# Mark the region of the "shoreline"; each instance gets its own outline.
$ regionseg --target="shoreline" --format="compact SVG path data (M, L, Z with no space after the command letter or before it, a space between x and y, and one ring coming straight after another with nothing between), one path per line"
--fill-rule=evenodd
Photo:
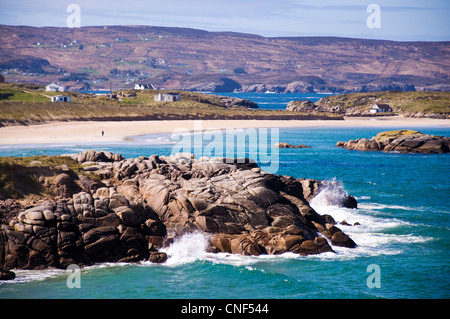
M291 128L336 127L392 127L397 129L427 127L450 127L450 119L411 118L399 117L389 117L371 118L347 117L343 120L203 120L199 121L191 120L134 121L92 121L56 122L26 126L12 126L0 127L0 145L54 144L73 143L106 143L126 141L133 137L150 134L169 133L176 131L193 131L200 128L202 130L244 128ZM104 136L101 135L104 130Z

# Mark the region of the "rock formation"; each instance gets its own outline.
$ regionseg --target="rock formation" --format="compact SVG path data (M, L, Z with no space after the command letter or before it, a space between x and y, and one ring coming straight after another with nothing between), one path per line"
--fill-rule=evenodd
M211 234L209 251L248 255L277 254L292 252L304 255L333 251L332 245L350 247L355 247L355 243L339 229L331 216L319 214L311 208L308 201L320 191L323 182L308 179L298 179L266 173L250 160L219 158L214 159L202 158L196 159L190 154L179 154L166 157L153 156L124 159L121 155L104 152L89 151L84 153L69 155L74 161L71 166L46 168L45 173L38 180L42 194L40 200L23 198L19 201L9 198L0 201L1 228L0 233L0 269L42 269L51 267L64 268L71 264L90 265L99 262L134 262L144 260L155 262L164 262L168 256L159 250L177 236L198 230ZM354 198L345 194L341 204L357 207ZM56 184L48 181L59 180Z
M288 143L282 142L274 144L275 149L276 148L311 148L311 146L304 145L302 144L296 145L292 145Z
M286 111L301 112L309 113L316 112L321 112L336 113L340 114L345 112L342 111L340 106L324 105L318 105L309 100L300 100L296 101L291 101L287 104Z
M369 151L378 151L406 153L448 153L450 150L450 138L446 137L423 134L417 131L409 130L398 130L392 131L381 132L371 139L364 138L355 140L351 140L347 142L338 142L335 146L346 148L350 150Z
M215 95L215 97L219 98L225 107L230 108L247 108L256 109L260 107L256 104L256 103L246 99L242 99L240 98L223 96Z

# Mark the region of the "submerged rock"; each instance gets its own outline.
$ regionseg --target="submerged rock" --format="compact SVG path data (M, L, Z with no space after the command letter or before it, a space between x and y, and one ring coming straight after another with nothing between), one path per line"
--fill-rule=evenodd
M90 151L85 153L69 155L84 167L97 166L98 170L89 170L86 176L83 170L75 171L69 170L59 180L66 185L72 185L70 191L60 192L50 200L30 204L24 208L19 208L9 201L8 207L14 207L7 220L3 220L0 231L0 269L41 269L51 267L63 268L74 263L82 266L100 262L131 262L143 260L154 262L166 262L167 256L161 249L178 236L191 232L199 231L209 234L209 251L248 255L275 254L290 252L306 255L333 251L332 245L354 247L355 243L336 226L332 216L318 214L308 203L326 183L271 174L262 171L253 161L224 158L207 158L195 159L192 154L178 154L174 156L155 156L126 159L117 154ZM338 205L356 207L356 200L344 192L338 201ZM48 184L50 188L59 186ZM335 227L331 231L327 225Z
M11 280L15 279L15 274L14 272L0 269L0 280Z
M436 136L424 134L417 131L409 130L397 130L395 131L388 131L380 133L370 139L363 138L346 142L338 142L336 146L351 150L368 151L380 151L406 153L425 153L429 154L438 153L446 153L450 152L450 137Z
M275 149L276 148L311 148L311 146L304 145L302 144L296 145L292 145L288 143L282 142L274 144Z

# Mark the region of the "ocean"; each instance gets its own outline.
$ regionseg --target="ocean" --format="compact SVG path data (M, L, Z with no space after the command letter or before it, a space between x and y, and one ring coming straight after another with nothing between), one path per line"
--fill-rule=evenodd
M68 282L71 272L64 270L42 270L38 271L16 270L16 280L0 282L0 299L29 298L65 298L164 299L178 298L201 299L237 299L242 298L261 299L346 299L350 298L389 299L419 298L426 299L450 299L449 244L450 154L404 154L350 151L335 146L336 142L365 137L369 138L382 131L393 129L416 129L424 133L450 136L450 127L394 127L390 128L340 127L329 127L311 128L284 128L279 130L279 141L309 145L310 149L279 149L277 174L298 177L340 181L343 189L358 199L358 209L340 208L329 204L318 196L310 203L319 213L332 215L337 222L346 221L349 225L337 225L356 242L357 247L353 249L332 246L335 252L309 256L300 256L290 253L277 256L246 256L206 253L208 235L200 233L191 233L177 239L166 251L169 257L165 264L138 263L101 264L81 269L79 279L80 288L69 288ZM47 145L5 146L0 148L1 156L53 155L78 152L93 149L117 152L128 158L143 155L169 155L174 145L169 133L137 137L130 141L110 144L82 145ZM264 96L268 96L266 103L285 105L286 94L242 94L260 104L264 102ZM337 190L327 189L328 196Z

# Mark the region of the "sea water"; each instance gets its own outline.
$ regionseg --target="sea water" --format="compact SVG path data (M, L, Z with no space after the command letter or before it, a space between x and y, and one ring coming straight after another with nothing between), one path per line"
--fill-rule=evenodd
M287 93L283 94L266 92L268 93L254 92L228 92L224 93L214 93L214 94L234 97L251 100L257 104L262 109L285 110L287 105L290 101L299 100L309 100L315 103L321 98L330 96L335 94L329 93Z
M450 154L405 154L349 151L335 146L336 142L365 137L369 138L389 128L363 128L323 127L319 128L292 128L280 129L280 142L311 145L311 149L280 149L278 174L314 179L339 181L344 190L358 199L358 209L350 209L333 206L325 197L338 196L339 192L331 188L311 201L311 206L321 214L331 214L338 223L344 220L350 225L337 225L357 243L354 249L333 246L333 252L309 256L301 256L291 253L275 256L245 256L207 253L208 235L199 232L187 234L175 240L165 251L169 255L165 264L139 263L106 263L83 268L80 273L80 288L68 289L67 280L70 272L63 270L42 270L38 271L16 270L16 280L0 282L0 298L261 298L450 298L449 245ZM169 155L174 144L168 133L138 137L133 140L114 144L78 145L9 146L0 148L1 156L23 156L43 154L59 154L79 152L91 149L119 152L127 158L151 154ZM435 135L450 136L450 127L392 127L392 129L408 128ZM374 274L378 286L371 285Z

